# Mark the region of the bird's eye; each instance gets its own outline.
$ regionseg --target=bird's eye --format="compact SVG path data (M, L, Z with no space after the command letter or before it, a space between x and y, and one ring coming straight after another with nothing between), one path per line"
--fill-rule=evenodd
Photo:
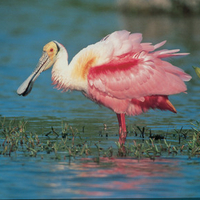
M50 52L53 52L54 51L52 47L50 50Z

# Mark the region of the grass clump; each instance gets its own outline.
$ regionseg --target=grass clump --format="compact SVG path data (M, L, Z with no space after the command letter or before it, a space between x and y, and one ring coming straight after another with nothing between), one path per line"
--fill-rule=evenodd
M117 141L115 147L110 146L105 148L102 141L92 141L92 137L89 142L85 136L84 127L81 133L75 128L68 125L68 123L62 121L59 131L52 127L50 129L47 133L41 133L37 134L27 130L27 122L23 120L7 120L6 118L2 118L0 122L0 155L5 156L16 156L21 155L31 157L41 157L41 159L48 157L55 160L89 157L94 157L98 158L103 157L133 157L138 159L147 158L154 160L158 157L163 156L177 156L187 155L189 159L195 156L200 156L200 123L198 122L193 123L191 129L185 131L182 127L180 130L173 130L171 133L155 134L150 130L145 127L140 127L136 126L133 130L128 133L128 138L134 137L133 141L129 138L123 148ZM108 139L108 134L106 134L106 139ZM116 135L116 140L119 138Z
M0 154L6 156L10 156L14 154L23 154L26 156L30 156L35 157L38 155L40 155L42 159L46 154L54 154L50 157L57 159L60 159L62 153L66 157L71 157L87 155L87 157L90 153L90 149L88 147L86 142L81 139L78 132L71 127L66 124L62 122L62 132L58 133L52 126L50 131L44 135L45 137L32 132L27 131L26 126L27 122L23 121L14 121L16 120L7 121L4 117L0 123L1 124L0 143ZM52 138L49 136L53 136L56 135L56 138Z

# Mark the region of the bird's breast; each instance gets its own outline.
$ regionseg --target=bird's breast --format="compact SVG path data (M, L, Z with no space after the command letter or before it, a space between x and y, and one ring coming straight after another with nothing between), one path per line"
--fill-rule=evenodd
M79 54L74 58L70 64L72 67L71 77L76 80L87 80L87 76L90 68L96 65L97 65L98 61L98 56L95 52L91 51L85 51L87 52L82 51L84 52L79 52Z

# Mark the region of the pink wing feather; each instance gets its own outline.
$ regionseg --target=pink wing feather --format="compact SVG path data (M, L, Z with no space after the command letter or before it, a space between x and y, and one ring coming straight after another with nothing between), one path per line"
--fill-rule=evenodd
M172 65L168 62L160 59L162 58L180 55L188 55L183 53L180 54L176 53L180 50L167 50L153 51L162 46L166 41L160 43L153 46L151 43L140 43L142 39L142 35L138 33L132 34L126 31L117 31L102 40L106 45L110 44L113 48L113 52L109 62L98 66L91 67L88 74L88 97L101 104L113 110L117 113L125 113L128 115L137 115L147 111L150 108L157 108L165 110L170 110L167 103L166 105L162 104L167 100L168 95L176 94L182 92L186 92L187 88L183 81L187 81L191 79L191 76L187 74L181 69Z

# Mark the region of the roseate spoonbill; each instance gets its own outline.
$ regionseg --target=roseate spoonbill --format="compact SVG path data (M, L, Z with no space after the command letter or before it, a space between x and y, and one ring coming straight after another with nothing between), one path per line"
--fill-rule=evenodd
M131 34L125 30L114 32L102 39L102 40L83 49L74 57L68 66L68 54L64 46L56 41L51 41L43 47L43 53L35 70L22 84L17 90L17 94L25 96L30 93L34 82L40 74L42 72L48 69L53 65L52 74L52 80L58 89L69 90L79 90L88 98L95 102L111 109L117 114L119 125L119 143L124 145L127 133L125 121L125 115L134 116L147 111L151 108L153 109L168 110L176 113L176 110L167 96L187 91L184 81L188 81L192 78L181 69L161 59L168 57L186 55L188 53L177 53L180 49L168 50L155 50L164 45L166 41L153 45L150 43L141 43L142 39L142 34L138 33Z

